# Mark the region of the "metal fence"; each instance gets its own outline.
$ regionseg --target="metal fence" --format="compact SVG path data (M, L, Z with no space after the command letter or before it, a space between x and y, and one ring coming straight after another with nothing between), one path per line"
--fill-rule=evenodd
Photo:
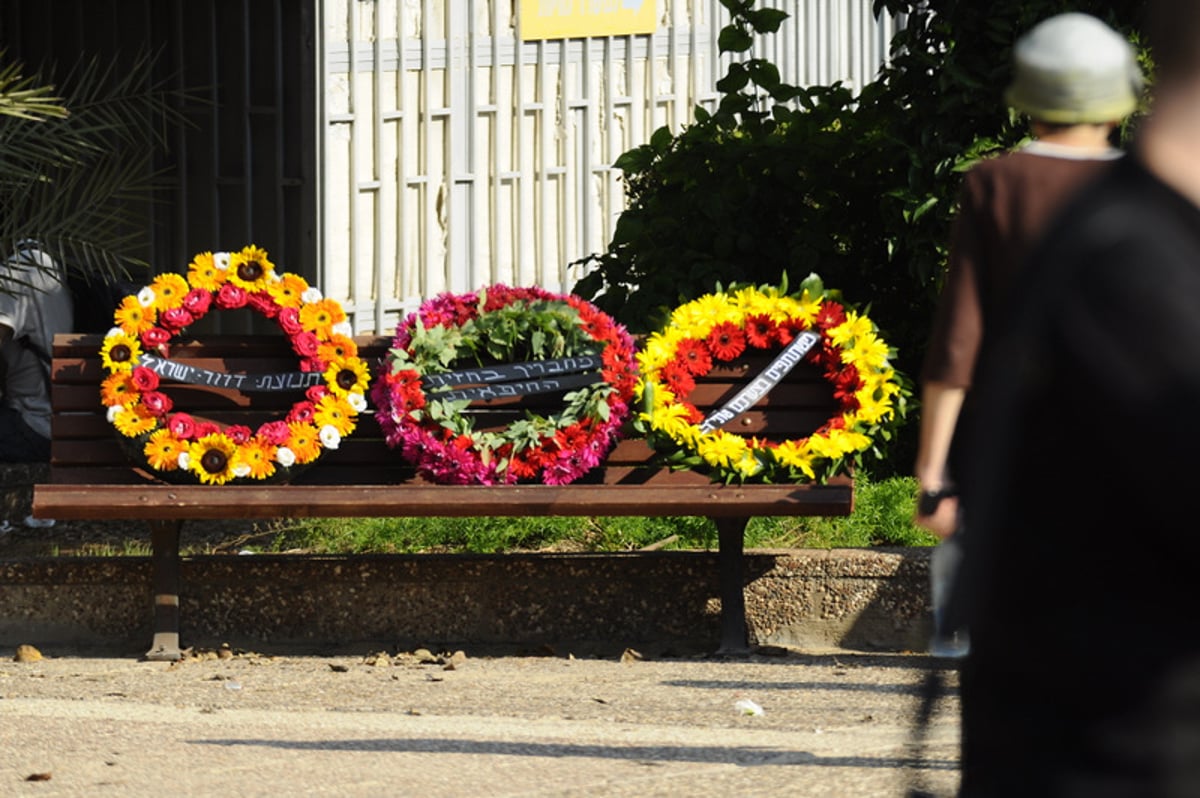
M422 300L444 291L468 291L495 282L568 290L582 274L571 263L606 248L625 200L615 160L664 125L676 132L692 120L695 106L714 107L715 85L730 61L718 51L717 36L729 17L717 0L658 0L656 32L649 34L533 40L520 39L520 0L318 0L318 96L317 276L327 293L344 302L358 332L387 332ZM759 37L753 53L777 64L785 81L800 85L827 85L840 80L855 90L873 78L901 21L872 17L870 0L768 0L759 4L784 9L790 16L777 33Z

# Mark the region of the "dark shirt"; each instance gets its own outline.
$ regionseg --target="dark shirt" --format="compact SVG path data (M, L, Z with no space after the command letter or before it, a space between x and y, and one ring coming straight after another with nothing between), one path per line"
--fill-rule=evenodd
M966 433L972 460L962 479L968 539L955 605L970 629L972 651L962 670L964 796L1076 796L1098 798L1200 795L1200 642L1189 592L1200 557L1194 497L1200 473L1200 209L1162 183L1130 155L1070 206L1031 258L1019 291L988 335L977 371L977 413Z
M921 382L937 381L965 389L972 385L980 346L987 326L1007 303L1009 290L1019 290L1019 274L1029 254L1062 207L1084 187L1104 173L1121 153L1117 150L1079 157L1080 149L1034 141L1025 148L977 163L964 177L952 235L947 270L921 372ZM960 482L961 461L970 454L964 451L960 431L974 412L974 398L968 392L948 457L948 477L951 482Z

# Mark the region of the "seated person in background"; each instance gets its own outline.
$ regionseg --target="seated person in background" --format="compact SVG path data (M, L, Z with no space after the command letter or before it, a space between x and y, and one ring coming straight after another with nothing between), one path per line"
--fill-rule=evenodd
M50 457L50 351L55 333L71 331L73 323L73 303L61 269L50 257L35 246L20 249L0 265L0 393L0 462L48 462Z

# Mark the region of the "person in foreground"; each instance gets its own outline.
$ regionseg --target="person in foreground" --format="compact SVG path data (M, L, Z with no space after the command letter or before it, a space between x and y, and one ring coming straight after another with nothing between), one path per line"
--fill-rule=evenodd
M962 666L962 798L1017 795L1092 798L1171 798L1200 795L1200 644L1190 592L1200 555L1194 504L1200 473L1200 136L1200 0L1150 0L1146 30L1157 71L1151 111L1133 138L1129 154L1068 207L1033 254L1006 313L985 339L974 389L978 409L966 431L972 454L963 478L966 535L962 570L951 601L952 620L971 629L971 650Z
M1007 104L1028 117L1033 138L1014 150L979 162L966 173L960 190L945 279L921 373L922 407L918 449L914 470L920 489L914 521L945 540L934 552L932 579L935 631L931 654L956 657L966 651L965 634L958 639L940 631L944 591L959 555L959 514L955 460L964 456L955 434L974 376L980 342L995 313L1005 305L1017 271L1055 213L1085 184L1097 177L1124 153L1110 144L1116 128L1138 105L1143 80L1129 41L1095 17L1080 13L1063 13L1040 22L1017 41L1013 51L1014 79L1005 94Z

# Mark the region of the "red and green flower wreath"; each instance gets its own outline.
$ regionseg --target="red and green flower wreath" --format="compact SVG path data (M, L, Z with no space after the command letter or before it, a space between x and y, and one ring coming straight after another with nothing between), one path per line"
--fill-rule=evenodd
M576 296L555 294L536 287L522 288L493 285L476 292L461 294L444 293L425 302L398 327L392 347L372 390L378 420L389 445L424 478L440 484L510 484L520 482L571 483L599 464L616 442L633 394L635 357L632 338L624 328L594 306ZM437 376L514 366L522 368L580 358L598 362L599 374L584 377L591 381L562 394L563 408L545 416L527 411L526 417L499 431L477 429L472 415L464 412L472 401L434 386Z
M888 361L892 354L871 319L827 297L818 277L811 276L798 297L777 288L742 287L707 295L674 309L667 327L649 336L639 355L640 376L636 392L644 408L634 422L652 447L676 467L701 470L720 482L800 482L826 479L849 459L856 460L892 434L904 415L909 388ZM688 399L697 378L705 375L718 363L729 362L750 351L778 352L807 330L821 336L802 359L818 367L832 388L840 411L806 438L775 442L740 435L704 424L705 416Z
M136 294L125 297L114 313L115 326L105 335L100 354L107 373L100 391L110 422L150 471L176 479L191 479L205 484L286 479L295 469L313 463L325 449L337 449L341 439L355 430L357 414L365 409L370 370L359 357L343 307L293 273L277 273L265 250L250 245L237 252L199 253L190 263L187 277L174 273L161 274ZM160 389L160 373L145 365L144 356L169 358L171 340L214 308L223 310L246 307L276 321L298 356L300 372L319 372L322 381L310 386L285 416L252 429L243 425L223 426L176 410L170 397Z

